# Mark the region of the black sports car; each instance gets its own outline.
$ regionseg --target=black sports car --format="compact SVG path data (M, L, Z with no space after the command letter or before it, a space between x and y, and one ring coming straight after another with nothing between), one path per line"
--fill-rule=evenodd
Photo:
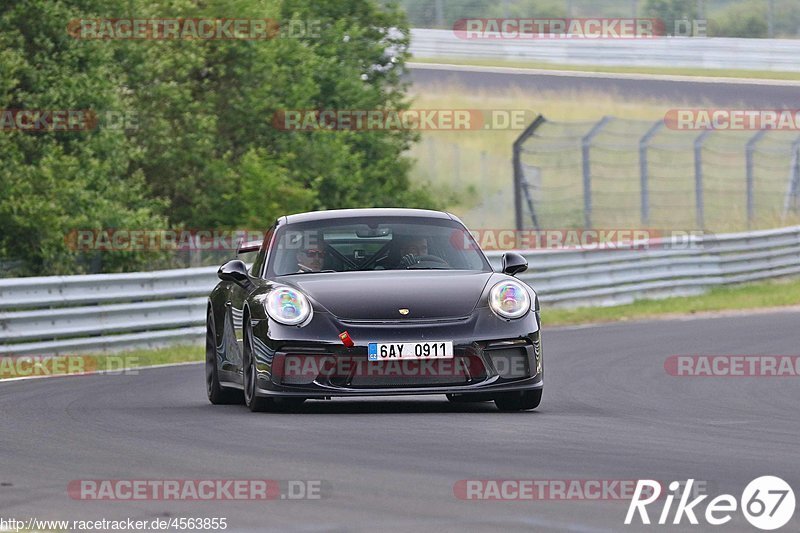
M257 253L250 269L239 258L226 263L217 271L221 281L210 294L207 315L206 376L208 397L213 404L244 402L253 412L296 407L307 399L328 399L339 396L444 394L453 402L494 401L500 410L526 410L538 407L542 396L543 378L539 304L536 292L513 276L527 268L526 259L512 251L503 255L502 272L496 272L460 220L448 213L410 209L353 209L298 214L279 218L262 241L239 249Z

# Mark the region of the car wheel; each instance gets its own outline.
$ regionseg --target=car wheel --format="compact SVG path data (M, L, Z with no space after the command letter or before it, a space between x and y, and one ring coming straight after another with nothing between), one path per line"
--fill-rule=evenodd
M258 396L256 392L257 386L257 370L255 358L253 352L252 331L249 322L249 317L245 315L244 320L242 360L243 358L243 378L244 398L246 406L253 412L264 412L269 410L272 405L272 399Z
M206 352L205 363L205 371L206 377L207 395L210 402L215 405L234 404L243 404L243 395L241 391L224 387L220 385L216 357L217 353L216 332L213 312L209 309L207 317Z
M487 397L484 395L479 394L459 393L455 393L453 394L446 394L447 400L452 403L472 403L492 401L492 397Z
M500 394L494 400L498 409L502 411L521 411L534 409L539 406L542 396L542 389L507 393Z

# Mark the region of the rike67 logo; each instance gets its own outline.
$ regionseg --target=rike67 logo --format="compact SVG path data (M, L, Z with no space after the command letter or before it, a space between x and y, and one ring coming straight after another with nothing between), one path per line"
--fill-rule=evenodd
M679 525L685 517L691 525L699 525L698 514L708 524L716 526L730 522L739 507L749 523L759 529L769 531L779 529L788 523L794 515L796 504L795 495L789 484L782 479L774 476L762 476L750 482L745 488L739 501L731 494L719 495L708 502L704 513L700 513L700 505L709 495L702 495L690 500L694 479L687 480L684 489L679 493L683 483L674 480L668 487L670 492L663 499L664 503L656 523L663 526L669 523L673 502L678 496L679 500L670 524ZM662 485L656 480L639 480L625 519L626 526L632 524L637 513L642 524L649 525L651 521L647 507L662 498Z

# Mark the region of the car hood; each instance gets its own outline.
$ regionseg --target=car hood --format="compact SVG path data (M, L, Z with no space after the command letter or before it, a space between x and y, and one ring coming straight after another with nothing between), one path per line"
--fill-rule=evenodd
M419 270L383 271L303 274L281 277L279 282L296 287L325 309L337 317L346 320L383 320L448 318L469 316L477 305L487 283L492 276L492 272ZM399 309L409 309L408 315L402 315Z

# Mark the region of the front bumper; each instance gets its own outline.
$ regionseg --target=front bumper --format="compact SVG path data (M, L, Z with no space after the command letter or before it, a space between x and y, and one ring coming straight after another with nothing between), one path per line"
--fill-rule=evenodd
M336 396L360 396L483 393L498 393L537 389L543 387L543 360L538 315L533 312L520 320L506 321L499 319L487 308L479 308L473 315L459 319L432 321L354 322L341 321L331 315L315 314L314 323L302 328L281 326L268 319L254 323L254 352L258 368L257 395L262 396L321 398ZM372 342L418 342L423 341L453 341L454 359L423 361L412 360L371 362L367 358L368 344ZM338 335L346 330L356 345L349 348L343 345Z

